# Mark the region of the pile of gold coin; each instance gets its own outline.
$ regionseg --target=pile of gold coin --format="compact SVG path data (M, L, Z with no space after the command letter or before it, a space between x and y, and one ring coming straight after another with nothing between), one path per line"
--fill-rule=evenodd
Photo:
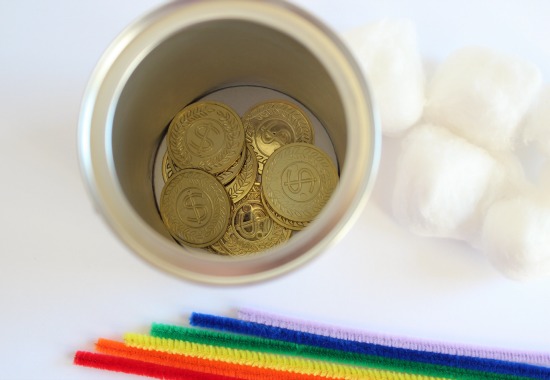
M256 105L246 112L242 119L227 105L216 102L197 102L186 107L177 114L170 124L166 138L167 150L162 163L162 172L165 183L161 194L159 207L162 219L171 235L182 245L203 248L221 255L246 255L263 251L287 241L293 232L305 228L319 213L330 197L338 182L337 170L326 153L314 145L314 132L309 119L300 108L286 101L271 101Z

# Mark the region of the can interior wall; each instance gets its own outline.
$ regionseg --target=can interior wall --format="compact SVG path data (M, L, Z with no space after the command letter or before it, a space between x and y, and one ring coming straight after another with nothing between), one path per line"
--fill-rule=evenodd
M368 95L359 72L347 56L326 35L326 30L295 10L278 2L226 1L207 1L200 4L174 3L159 10L130 28L112 45L93 76L83 106L80 130L81 164L93 194L107 220L122 238L141 256L166 270L188 278L209 282L230 283L253 281L285 272L319 251L337 236L352 219L353 209L363 202L375 175L378 153L379 135ZM319 219L331 218L330 222L316 221L296 239L267 253L243 258L216 257L210 253L192 251L182 254L183 247L177 245L169 235L160 217L153 192L152 177L155 154L171 119L184 106L216 90L242 85L264 87L281 92L295 99L309 109L324 125L333 144L341 174L340 185ZM300 32L311 38L296 38ZM317 36L324 36L326 41L316 41Z

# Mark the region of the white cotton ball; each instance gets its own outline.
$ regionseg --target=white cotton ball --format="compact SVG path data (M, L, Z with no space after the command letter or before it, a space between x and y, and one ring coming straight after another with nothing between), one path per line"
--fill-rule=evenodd
M495 200L516 192L521 174L521 167L517 161L509 158L500 162L485 150L474 145L441 127L426 124L417 126L407 135L402 144L402 151L398 160L396 179L393 196L393 211L397 220L415 233L426 236L452 238L466 240L475 246L479 246L481 225L485 211Z
M497 53L487 49L471 47L459 50L442 63L428 86L425 113L425 120L447 127L456 133L466 138L473 143L491 150L507 151L512 150L518 127L535 97L541 85L541 73L537 67L518 58Z
M550 276L550 205L536 200L529 196L520 196L515 198L494 203L487 213L483 227L483 248L490 261L504 274L514 279L523 280Z
M541 92L526 121L523 133L523 138L525 143L529 143L534 142L541 150L544 154L550 157L550 86L546 86Z
M412 22L404 20L386 20L366 25L351 31L344 36L353 51L369 82L375 102L380 114L383 134L389 136L398 136L417 122L421 116L424 105L424 90L425 82L422 61L417 44L415 27Z

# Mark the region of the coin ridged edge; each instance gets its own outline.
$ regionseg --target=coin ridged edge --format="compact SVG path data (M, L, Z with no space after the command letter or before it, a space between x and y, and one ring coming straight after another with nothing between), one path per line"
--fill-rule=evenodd
M162 176L165 183L176 173L180 170L173 162L167 151L166 151L163 157L162 162Z
M252 188L256 180L256 174L258 171L258 164L255 156L251 148L247 146L247 150L245 162L241 171L232 182L225 186L225 188L232 202L235 203L244 198Z
M295 231L300 231L307 227L312 221L302 222L294 221L283 217L275 212L266 201L262 192L261 194L261 198L267 212L270 217L277 223L281 226L288 229Z
M216 175L216 177L224 186L228 184L235 179L242 169L244 165L246 159L247 153L247 144L243 144L243 149L239 157L227 170Z

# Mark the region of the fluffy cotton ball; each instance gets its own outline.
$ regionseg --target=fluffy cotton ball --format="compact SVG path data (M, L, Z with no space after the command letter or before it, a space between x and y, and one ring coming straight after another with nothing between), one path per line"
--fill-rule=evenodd
M475 246L479 245L481 225L485 211L493 201L516 191L521 174L520 165L513 159L498 161L485 150L474 145L443 128L427 124L415 127L403 141L401 154L398 160L396 179L393 196L393 209L396 219L415 233L426 236L454 238L468 241Z
M537 67L520 59L480 48L465 48L458 51L441 64L428 87L425 114L426 120L446 127L476 144L492 150L511 150L519 124L533 101L541 85L541 73Z
M520 196L515 198L494 203L487 213L483 227L483 245L484 251L496 268L509 277L516 279L532 279L550 275L550 205L525 196Z
M546 86L541 92L537 100L526 121L523 133L524 142L527 143L535 142L542 152L550 157L550 86Z
M383 135L391 136L398 136L417 122L421 115L424 105L424 73L420 54L417 45L415 28L412 22L403 20L387 20L366 25L349 32L344 37L349 44L365 74L368 79L377 106L380 114Z

